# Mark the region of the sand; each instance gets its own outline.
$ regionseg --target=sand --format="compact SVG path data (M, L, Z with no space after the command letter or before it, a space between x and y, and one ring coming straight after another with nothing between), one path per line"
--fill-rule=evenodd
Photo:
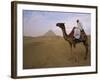
M85 52L85 48L83 44L84 43L80 43L76 45L76 48L73 48L71 52L71 49L69 43L62 38L64 37L56 36L52 36L46 37L40 36L42 37L24 37L23 40L24 38L23 47L23 68L26 69L42 68L46 68L59 67L68 67L83 66L90 66L91 64L90 57L91 53L90 55L90 50L89 48L88 56L87 60L84 60ZM89 42L90 44L90 41Z

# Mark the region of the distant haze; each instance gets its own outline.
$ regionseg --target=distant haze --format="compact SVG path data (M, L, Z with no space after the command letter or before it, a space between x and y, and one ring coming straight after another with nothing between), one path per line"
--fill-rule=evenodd
M76 26L77 26L76 21L78 18L82 24L84 29L87 35L88 33L88 36L91 32L91 14L89 13L79 13L65 12L67 13L63 12L54 12L50 11L52 12L45 11L41 11L27 10L23 10L23 28L24 36L31 36L35 37L37 36L41 36L50 30L51 30L57 35L62 36L62 31L61 33L60 27L59 29L56 25L56 23L61 23L59 22L65 23L65 25L67 33L69 33L75 25Z

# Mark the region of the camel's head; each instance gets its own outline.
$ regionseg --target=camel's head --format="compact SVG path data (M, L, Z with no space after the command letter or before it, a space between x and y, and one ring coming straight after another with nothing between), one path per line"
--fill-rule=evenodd
M61 29L65 29L65 27L64 23L58 23L55 25L61 28Z

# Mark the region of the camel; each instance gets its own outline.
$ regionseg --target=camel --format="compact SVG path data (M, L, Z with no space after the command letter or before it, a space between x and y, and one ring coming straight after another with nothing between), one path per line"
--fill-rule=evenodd
M84 39L82 40L75 40L73 37L75 27L74 26L72 30L69 34L69 36L66 32L65 25L64 23L57 23L56 26L60 28L61 28L61 29L63 33L63 37L67 42L68 40L68 44L69 42L71 49L71 53L72 51L72 47L74 47L75 48L77 43L78 43L82 42L85 47L86 51L84 58L86 61L88 54L88 38L84 30L83 31L82 33L81 31L81 35L85 36L84 37Z

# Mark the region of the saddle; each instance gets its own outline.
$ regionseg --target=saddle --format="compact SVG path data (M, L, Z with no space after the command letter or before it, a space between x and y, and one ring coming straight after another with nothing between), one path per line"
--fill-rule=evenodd
M78 42L86 40L87 37L85 32L83 28L80 32L80 37L79 38L75 38L74 33L76 27L74 27L69 35L69 36L73 38L73 40L78 41Z

